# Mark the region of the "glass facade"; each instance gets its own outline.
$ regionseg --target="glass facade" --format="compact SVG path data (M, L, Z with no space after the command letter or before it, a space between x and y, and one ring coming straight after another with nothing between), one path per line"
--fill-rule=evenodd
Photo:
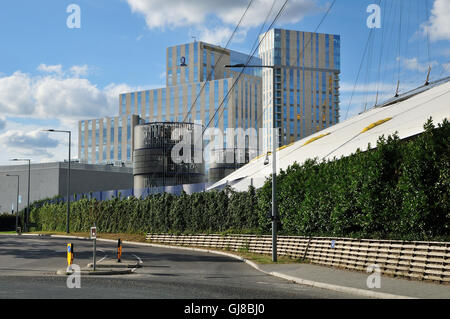
M279 67L276 71L275 86L272 82L272 70L265 70L262 75L263 83L262 106L264 114L263 121L263 144L265 152L272 149L272 124L273 105L275 105L275 125L278 129L280 134L277 146L286 145L339 122L339 84L340 62L340 37L336 35L313 33L278 29L274 29L260 36L261 44L259 52L263 65L275 65Z
M132 127L139 121L137 116L128 115L112 118L108 118L93 120L80 121L80 141L79 156L82 162L86 162L92 164L96 164L116 162L122 162L131 164L132 160L132 135L133 137ZM126 144L126 148L122 147ZM85 142L86 138L87 144Z
M225 64L239 64L262 65L262 59L255 57L250 59L249 55L200 42L195 42L171 47L167 49L166 87L150 90L121 94L119 98L119 117L80 122L80 160L90 163L113 163L122 162L130 164L133 160L133 134L135 125L140 121L138 116L145 122L185 121L198 121L212 128L218 128L224 131L228 128L261 128L264 120L271 121L270 112L263 112L262 103L262 87L264 83L267 96L271 94L271 83L267 84L261 78L264 71L271 75L271 70L263 70L259 68L248 68L243 71L243 75L237 80L240 69L224 69ZM290 83L286 88L287 99L283 99L282 91L276 96L279 123L283 121L282 106L288 101L287 107L295 105L294 101L298 98L292 83L297 80L295 73L290 72L286 74L277 74L278 84L282 90L284 80ZM282 60L279 54L282 50L281 32L277 31L277 46L275 51L266 54L268 58ZM297 33L290 34L291 46L296 45ZM294 112L288 113L288 119L292 120ZM185 58L186 66L181 66L182 57ZM228 147L225 136L223 148ZM335 60L330 55L330 64ZM292 132L291 126L287 131Z

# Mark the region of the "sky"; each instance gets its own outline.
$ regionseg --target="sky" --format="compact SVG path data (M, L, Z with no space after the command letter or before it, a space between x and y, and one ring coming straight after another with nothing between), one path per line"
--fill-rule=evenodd
M35 163L67 160L68 134L44 133L42 129L72 130L72 153L76 159L78 151L77 121L84 119L91 119L118 115L119 94L130 91L156 88L165 86L166 47L198 40L225 46L251 0L29 0L4 0L0 5L0 165L11 165L11 158L31 158ZM394 96L398 80L401 93L425 83L428 66L432 66L431 79L435 80L450 75L450 0L319 0L290 0L274 26L280 28L341 35L341 121L374 106L378 91L378 101ZM267 31L269 24L263 24L267 16L271 22L285 0L253 0L228 48L249 54L261 30ZM368 17L380 17L380 28L368 28ZM380 5L379 16L368 8L374 4ZM78 11L73 11L73 4L79 8L79 19L73 19ZM269 14L274 1L273 11Z

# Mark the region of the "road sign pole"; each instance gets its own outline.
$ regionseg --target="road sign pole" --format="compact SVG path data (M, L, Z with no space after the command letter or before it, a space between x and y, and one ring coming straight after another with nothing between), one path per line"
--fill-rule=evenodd
M96 238L94 238L93 243L93 270L96 271Z
M93 269L95 272L96 268L96 226L92 227L91 226L90 232L90 236L92 240L93 238Z

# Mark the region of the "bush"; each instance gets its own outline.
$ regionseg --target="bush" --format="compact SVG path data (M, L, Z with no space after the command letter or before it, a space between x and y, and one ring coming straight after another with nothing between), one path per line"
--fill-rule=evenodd
M277 176L277 204L281 223L280 232L287 235L373 238L386 239L409 239L418 240L449 239L450 221L449 197L450 171L450 126L447 120L435 127L430 119L425 125L425 133L406 141L396 135L379 138L376 149L359 150L354 154L344 158L321 162L316 159L308 160L302 165L295 163ZM271 211L272 181L269 177L263 187L257 190L252 187L246 192L236 192L228 187L224 190L177 196L166 194L153 195L141 200L133 197L100 202L94 200L82 199L71 204L71 232L87 232L95 222L100 232L117 233L227 233L231 232L268 234L271 230L271 221L266 214ZM67 205L63 204L43 204L32 209L30 222L38 224L38 230L53 231L65 231Z

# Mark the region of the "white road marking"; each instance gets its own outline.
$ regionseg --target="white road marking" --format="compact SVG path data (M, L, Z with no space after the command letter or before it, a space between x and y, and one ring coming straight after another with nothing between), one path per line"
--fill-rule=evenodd
M103 258L98 261L99 263L103 261L103 260L107 258L107 254L104 250L100 249L96 249L99 251L103 252L105 255Z
M138 260L138 264L141 265L143 264L143 262L141 258L134 254L132 255ZM136 267L132 269L132 273L133 272L139 267Z

